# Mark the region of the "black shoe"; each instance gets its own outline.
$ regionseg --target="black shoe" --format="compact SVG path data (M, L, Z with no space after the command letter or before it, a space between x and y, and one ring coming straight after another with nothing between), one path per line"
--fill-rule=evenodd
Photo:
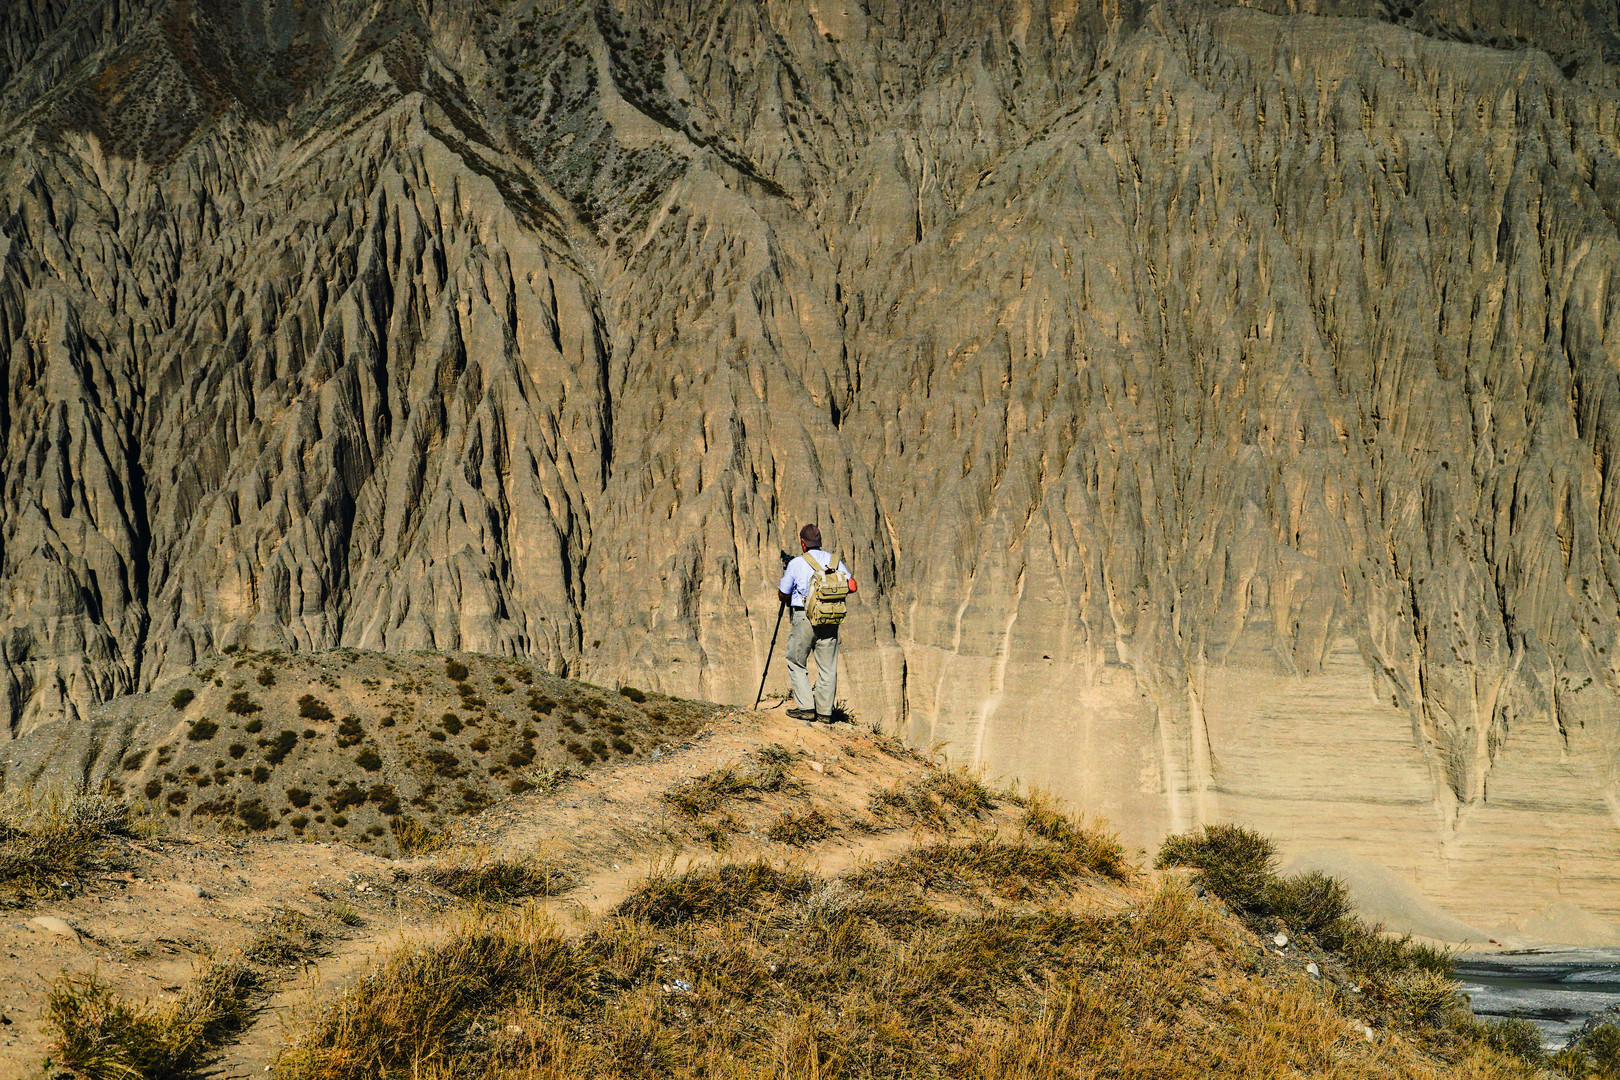
M790 718L806 721L813 721L817 718L817 714L813 710L793 708L786 711L786 715Z

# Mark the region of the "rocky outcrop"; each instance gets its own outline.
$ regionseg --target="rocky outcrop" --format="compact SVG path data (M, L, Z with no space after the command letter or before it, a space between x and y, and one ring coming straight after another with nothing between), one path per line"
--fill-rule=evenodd
M0 433L0 683L13 733L157 683L219 647L451 649L525 656L550 672L726 701L750 700L776 613L772 579L800 521L818 519L863 579L862 604L846 630L845 690L854 712L1103 809L1134 843L1201 820L1237 816L1301 846L1375 854L1472 923L1494 926L1562 897L1611 920L1620 828L1619 583L1612 271L1620 255L1615 6L1453 2L1180 5L908 2L418 4L81 2L9 7L0 62Z

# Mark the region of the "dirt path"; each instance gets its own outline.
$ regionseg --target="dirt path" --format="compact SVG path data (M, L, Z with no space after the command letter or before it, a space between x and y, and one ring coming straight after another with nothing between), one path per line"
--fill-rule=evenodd
M182 989L200 958L246 945L259 923L278 908L291 908L319 921L334 961L371 949L398 928L424 924L446 905L442 897L396 883L393 864L339 844L235 841L208 838L119 843L113 861L124 869L88 882L82 892L26 910L10 910L0 928L0 1058L0 1077L36 1076L49 1044L43 1017L48 988L61 975L94 975L132 1000L169 1001ZM357 924L350 927L332 916L339 910ZM54 919L66 924L70 933L53 932ZM303 973L287 973L288 980L303 978Z
M705 773L732 765L743 772L756 767L761 749L778 746L793 754L785 790L735 797L707 819L725 821L724 851L732 858L757 855L795 860L806 867L834 873L908 843L912 834L875 822L870 830L851 831L846 823L869 820L872 795L920 776L929 767L909 754L890 752L868 733L849 725L807 724L790 719L782 707L757 712L739 711L717 717L690 743L658 759L599 770L554 795L514 799L478 817L466 832L469 839L505 856L535 855L556 860L583 878L580 885L549 905L559 910L596 914L617 904L655 869L679 871L715 858L716 844L694 835L701 823L673 808L662 795ZM817 809L837 830L822 841L800 847L774 841L765 834L783 813L803 814Z

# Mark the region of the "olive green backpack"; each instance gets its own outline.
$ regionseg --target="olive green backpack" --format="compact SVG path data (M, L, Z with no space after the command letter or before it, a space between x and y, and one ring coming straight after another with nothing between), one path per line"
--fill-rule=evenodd
M838 555L832 553L829 565L824 568L806 552L801 556L811 568L812 575L806 599L805 610L806 616L811 625L816 627L837 626L846 617L848 590L848 576L837 571L841 561Z

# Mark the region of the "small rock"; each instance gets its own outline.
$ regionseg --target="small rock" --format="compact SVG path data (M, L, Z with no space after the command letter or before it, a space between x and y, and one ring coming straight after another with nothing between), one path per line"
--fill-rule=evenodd
M692 990L692 986L688 981L677 979L672 984L675 992L684 993L690 993Z
M1321 973L1318 965L1315 962L1306 964L1306 970L1307 974L1314 978L1319 978Z
M212 894L200 886L193 883L183 883L178 883L177 888L183 895L196 899L208 899L212 898Z
M1279 932L1273 936L1272 940L1275 945L1280 948L1287 947L1289 939L1285 933Z
M38 916L28 920L28 926L34 930L60 938L77 941L80 933L63 919L50 916Z
M825 767L819 762L812 761L810 764L811 769L818 773L825 773Z

